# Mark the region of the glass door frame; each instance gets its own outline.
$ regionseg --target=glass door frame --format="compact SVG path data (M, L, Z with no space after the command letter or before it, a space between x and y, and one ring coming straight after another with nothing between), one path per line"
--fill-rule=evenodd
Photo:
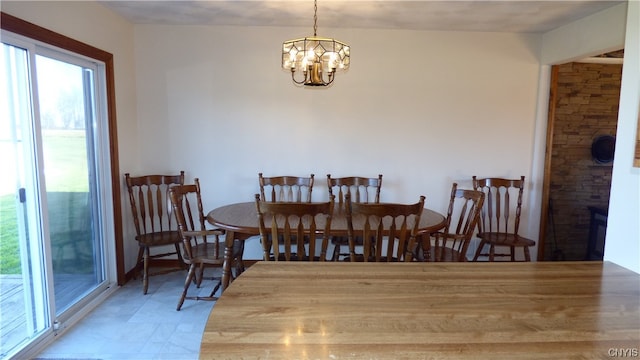
M109 135L108 144L101 144L101 146L108 146L110 155L108 159L103 159L104 163L100 165L110 167L111 173L111 183L113 208L115 253L117 262L116 266L117 284L122 286L126 281L126 273L124 265L124 256L121 199L121 179L119 167L119 158L117 136L117 129L115 95L114 64L113 55L110 53L28 22L0 11L0 29L48 44L75 54L84 56L104 63L106 88L108 128Z
M100 64L103 68L106 103L96 111L101 111L106 120L104 131L108 135L98 138L101 142L97 148L102 148L106 152L96 157L96 166L107 170L111 177L99 179L101 192L107 195L111 192L111 197L103 200L105 205L102 209L104 219L103 223L110 226L100 225L103 235L105 258L107 262L112 262L111 266L107 266L105 276L111 283L121 285L125 282L124 259L122 236L122 224L120 192L120 180L117 145L117 133L115 111L115 95L113 61L113 55L109 53L74 40L14 17L5 13L1 13L0 25L3 33L3 43L5 37L25 37L33 41L42 43L44 47L57 49L75 56L79 55ZM12 355L21 356L34 355L50 342L54 336L64 330L67 326L79 320L96 304L103 299L94 298L93 300L82 301L69 309L73 309L60 317L64 319L62 326L57 322L52 305L48 305L49 321L46 331L33 339L32 344ZM51 259L51 245L45 242L43 250L50 267ZM53 273L49 272L47 281L52 284ZM53 288L49 288L48 296L53 299ZM41 203L40 208L46 208L46 203ZM42 189L35 190L41 195ZM41 163L34 166L42 167ZM103 288L102 293L108 293ZM28 58L36 55L29 54ZM39 195L40 201L44 198Z

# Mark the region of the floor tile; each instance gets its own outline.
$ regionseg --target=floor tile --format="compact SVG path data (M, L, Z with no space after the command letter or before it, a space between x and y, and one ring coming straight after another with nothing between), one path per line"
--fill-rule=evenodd
M207 301L186 300L180 312L175 309L184 285L186 272L175 272L164 275L152 276L147 296L142 293L142 283L140 279L129 281L84 318L56 340L35 358L40 359L55 359L150 360L164 359L179 360L198 360L200 343L206 321L215 302ZM215 284L215 280L204 280L199 290L193 284L189 290L190 295L208 296ZM220 276L220 269L208 269L208 276Z

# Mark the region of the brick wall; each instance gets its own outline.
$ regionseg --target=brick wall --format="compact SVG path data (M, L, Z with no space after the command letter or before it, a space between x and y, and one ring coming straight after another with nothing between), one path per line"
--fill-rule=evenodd
M590 216L589 206L608 208L609 194L611 182L612 163L602 164L592 159L591 146L594 139L601 135L615 135L617 122L622 65L575 63L560 65L558 80L551 166L550 199L552 205L554 225L548 220L546 238L545 259L550 259L554 248L554 233L558 248L562 250L566 260L583 260L587 250Z

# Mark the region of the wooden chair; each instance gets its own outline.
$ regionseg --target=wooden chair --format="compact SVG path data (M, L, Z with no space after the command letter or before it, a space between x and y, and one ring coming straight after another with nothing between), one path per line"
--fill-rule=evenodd
M220 241L220 236L225 233L219 229L206 229L205 218L201 197L201 190L198 177L193 184L172 186L169 193L173 210L175 215L184 251L183 260L190 267L185 281L184 288L177 306L176 310L180 311L185 299L200 300L217 300L215 294L221 285L221 278L217 278L217 283L209 296L187 296L190 285L194 281L199 289L203 277L205 267L222 267L224 260L224 243ZM242 268L242 248L237 240L232 258L237 268Z
M345 196L348 231L349 253L349 261L382 262L398 262L403 261L408 262L413 260L413 256L416 246L416 237L418 233L420 219L424 206L425 197L421 195L418 202L414 204L376 203L358 203L351 201L350 193ZM363 244L361 253L356 253L356 237L361 237Z
M146 294L148 290L149 276L164 274L173 271L182 270L184 265L180 248L181 239L172 214L168 194L170 186L184 184L184 170L177 175L146 175L133 177L127 172L125 176L136 233L136 240L140 246L134 271L138 272L141 262L143 266L143 293ZM168 257L173 255L177 255L180 267L150 273L149 268L151 259ZM150 248L160 246L174 245L175 251L151 254Z
M270 177L263 177L263 173L258 173L261 199L262 201L281 202L311 202L311 198L314 181L314 173L307 177L282 176ZM268 199L266 195L267 191L270 195Z
M255 198L261 242L265 261L326 261L328 244L331 234L331 222L334 205L333 195L328 202L316 203L263 202L260 195L256 193ZM275 238L280 239L279 243L271 240Z
M371 178L354 176L348 177L332 178L330 174L327 174L327 178L328 194L337 196L338 202L338 208L342 212L345 208L345 195L350 195L351 201L358 203L380 203L380 192L382 184L382 174L379 174L377 178ZM348 238L343 236L333 236L331 240L333 247L333 255L332 257L334 261L338 260L342 257L349 257L348 246ZM362 246L362 239L357 236L356 241L356 246ZM346 246L346 252L341 251Z
M344 207L345 195L349 194L352 202L361 203L380 203L380 192L382 184L382 179L383 175L379 174L377 178L358 177L358 176L334 178L331 177L331 174L327 174L327 179L328 191L330 195L336 195L340 208Z
M442 262L462 262L467 261L466 254L478 222L485 196L483 192L472 190L458 189L456 183L453 183L448 207L445 227L442 231L430 234L430 236L425 236L422 242L422 253L421 260L425 261Z
M473 175L473 188L485 192L486 200L478 226L478 235L480 242L474 257L474 262L481 256L488 256L489 261L494 261L496 257L509 257L511 261L515 261L515 248L523 248L525 261L531 261L529 247L535 246L536 241L522 237L518 234L519 228L522 202L524 189L525 177L521 175L520 179L486 178L480 179ZM502 252L496 253L495 247L508 248L508 252ZM483 249L488 245L489 247L488 253Z

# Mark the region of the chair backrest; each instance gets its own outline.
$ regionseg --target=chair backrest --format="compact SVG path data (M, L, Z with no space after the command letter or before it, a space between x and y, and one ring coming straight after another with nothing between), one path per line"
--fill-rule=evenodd
M442 231L432 234L434 241L434 246L431 253L432 261L466 261L466 253L472 237L478 222L485 196L483 192L474 190L462 189L458 189L456 183L453 183L451 191L445 227Z
M258 173L261 201L282 202L311 202L311 198L314 181L314 174L310 174L310 177L281 176L271 177L264 177L262 173ZM267 197L266 193L269 193L269 197Z
M420 219L424 206L425 197L421 195L418 202L414 204L380 203L359 203L351 201L351 194L345 195L350 261L373 261L377 262L406 261L412 261L415 249ZM362 238L362 254L356 254L356 237Z
M171 206L168 194L171 185L184 185L184 170L177 175L146 175L133 177L128 173L124 174L127 187L137 236L145 234L172 230L176 230L176 225L172 213Z
M332 178L330 174L327 174L327 179L328 191L330 195L335 195L341 208L343 207L345 199L345 195L350 195L351 201L359 203L380 203L380 192L382 184L382 176L380 173L377 178L356 177L358 176L349 177Z
M334 203L334 199L332 195L329 201L320 203L273 202L263 201L260 195L256 193L255 198L261 242L263 249L264 260L287 261L325 261L329 240L331 236L331 225ZM316 243L319 237L320 244ZM280 246L284 247L282 252Z
M194 184L178 185L170 186L169 195L180 235L182 239L185 253L185 260L193 259L193 253L192 249L198 242L203 243L209 243L207 236L212 234L206 227L201 195L201 190L198 177L194 179ZM219 241L213 241L210 244L214 257L221 257L220 246Z
M496 232L518 234L520 221L520 217L524 188L525 177L521 175L520 179L488 178L479 179L473 175L473 189L485 192L486 197L484 206L481 213L478 229L478 233L489 232Z

